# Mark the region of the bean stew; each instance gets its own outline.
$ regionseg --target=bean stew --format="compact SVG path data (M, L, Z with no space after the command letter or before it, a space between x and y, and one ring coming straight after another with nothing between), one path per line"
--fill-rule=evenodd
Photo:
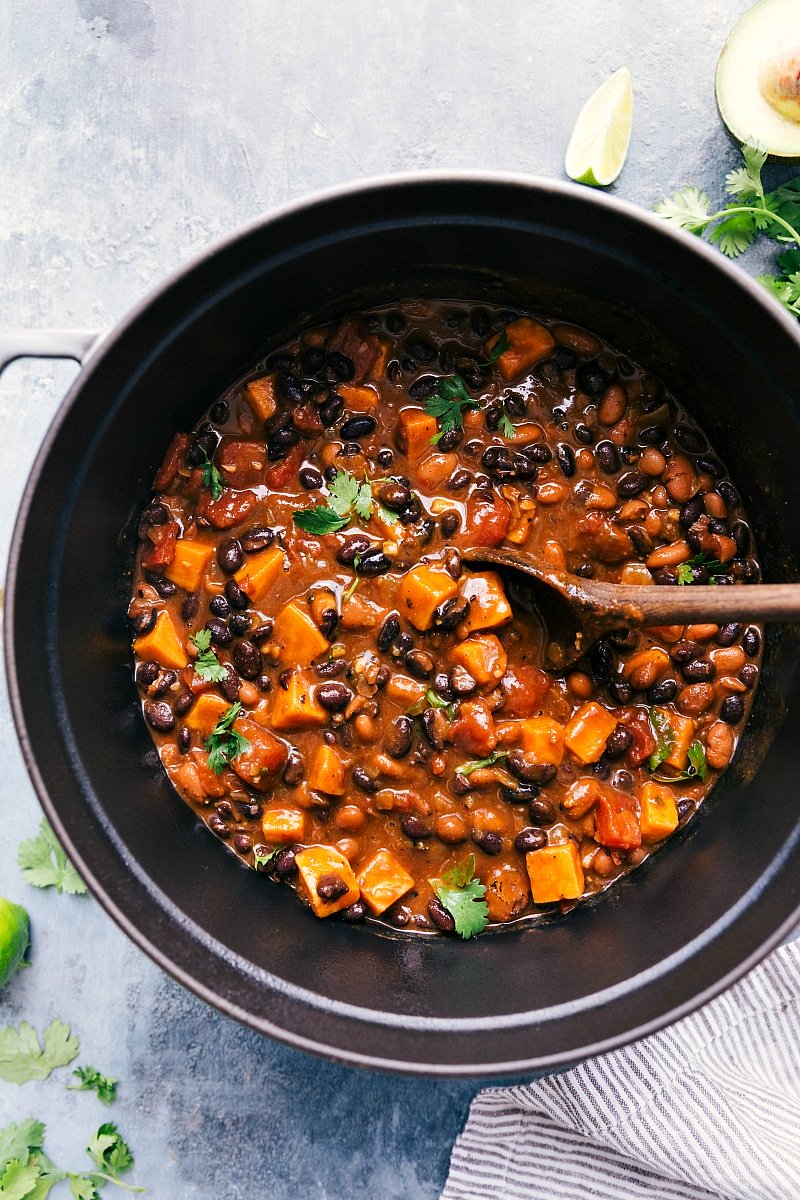
M467 547L511 545L562 571L622 583L744 585L761 577L738 492L701 430L661 381L581 327L491 306L426 300L378 308L302 332L214 404L192 433L177 433L155 478L152 498L142 514L129 615L142 709L171 782L196 815L250 867L294 888L316 915L471 937L485 927L570 908L642 862L692 816L734 754L760 671L761 628L737 624L660 627L608 636L565 674L546 671L545 629L537 611L519 603L499 572L466 568L459 553Z

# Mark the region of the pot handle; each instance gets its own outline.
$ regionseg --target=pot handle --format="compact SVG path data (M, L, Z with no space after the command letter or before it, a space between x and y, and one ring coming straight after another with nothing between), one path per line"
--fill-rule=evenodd
M13 330L0 333L0 375L11 362L26 357L41 358L62 358L71 359L82 364L102 335L97 331L61 329L53 330Z

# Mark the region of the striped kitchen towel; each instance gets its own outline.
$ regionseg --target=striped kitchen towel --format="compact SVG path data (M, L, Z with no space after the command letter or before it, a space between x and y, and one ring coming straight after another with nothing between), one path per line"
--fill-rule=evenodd
M800 1200L800 941L782 946L743 980L695 1014L638 1043L580 1065L566 1073L520 1086L484 1090L474 1099L467 1123L453 1150L448 1180L440 1200Z

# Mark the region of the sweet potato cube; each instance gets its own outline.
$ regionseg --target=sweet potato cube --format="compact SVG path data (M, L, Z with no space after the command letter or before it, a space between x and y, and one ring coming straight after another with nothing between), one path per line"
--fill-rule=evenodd
M286 567L286 555L279 545L273 545L267 549L249 557L242 567L235 573L234 579L251 600L257 601L270 590Z
M378 339L379 343L379 350L370 372L371 377L377 380L382 379L385 373L391 349L391 343L386 339Z
M151 632L135 640L133 646L135 653L144 661L152 660L167 668L180 670L187 666L189 659L180 636L170 613L162 611L158 616L154 627Z
M185 538L181 538L176 541L174 558L165 571L166 576L178 586L189 592L197 591L201 584L206 567L213 554L213 546L204 542Z
M299 889L310 905L315 915L320 918L327 917L353 904L359 897L359 888L353 871L347 859L335 847L324 845L315 845L304 848L296 855ZM336 876L348 887L346 892L334 900L326 901L317 894L317 885L325 876Z
M647 843L658 842L670 834L678 827L679 819L675 800L670 789L653 782L648 782L643 785L640 795L640 827L642 840Z
M425 413L422 409L412 408L407 408L400 411L396 433L396 442L398 449L402 452L412 461L417 461L431 449L432 439L438 432L438 427L436 418Z
M507 599L502 581L498 573L494 571L480 573L468 573L461 584L460 594L471 601L468 615L458 628L459 637L464 637L470 633L500 627L512 620L513 612Z
M602 845L612 849L629 850L641 846L641 834L638 815L635 809L635 802L632 796L607 788L601 788L595 804L595 839Z
M541 716L528 719L522 725L522 749L530 755L537 764L542 765L548 764L559 767L564 758L564 727L549 717Z
M285 766L288 756L288 746L261 725L245 718L241 718L234 721L233 730L247 740L248 747L231 760L231 766L243 781L258 789L267 789L275 783L275 777Z
M276 377L273 373L250 381L244 387L244 396L256 417L263 423L274 415L277 407L277 401L275 391L275 383Z
M623 675L628 679L637 668L644 668L653 663L657 678L665 672L671 663L668 654L660 648L654 646L632 655L623 668Z
M672 741L672 747L669 754L664 760L667 765L681 771L685 770L688 764L688 752L694 739L696 725L693 720L678 713L659 708L653 711L658 712L663 719L663 723L670 728L664 732Z
M212 692L206 692L199 697L184 719L185 725L190 729L200 733L207 738L219 720L223 717L230 707L229 703L219 695Z
M534 903L543 904L578 898L583 894L584 878L577 847L572 840L565 843L546 847L526 854L526 862Z
M309 665L314 659L328 650L330 643L322 634L308 611L303 608L298 601L294 600L283 606L276 615L271 642L278 647L278 662L284 666Z
M296 670L290 676L286 689L281 686L275 687L270 715L270 721L272 728L280 731L311 728L325 725L329 716L323 707L315 701L313 694L313 686L302 671Z
M555 341L549 331L539 322L526 317L522 317L508 325L505 330L509 346L497 359L497 366L505 381L513 380L550 354L555 345ZM502 335L498 334L486 342L486 349L489 354Z
M306 817L304 812L296 808L285 806L266 808L262 816L262 834L266 844L289 843L299 842L303 840L305 831Z
M358 412L370 412L377 406L379 398L376 390L371 386L349 384L345 385L339 384L336 392L343 398L346 409Z
M342 796L347 792L345 765L336 749L323 743L318 748L313 758L307 780L309 789L331 796Z
M480 686L491 683L497 684L503 677L507 667L507 653L496 636L490 633L470 637L456 645L449 655L453 663L463 666Z
M597 762L603 753L607 739L616 727L617 721L609 711L595 701L586 702L575 712L566 725L564 737L565 745L580 761L587 764Z
M435 609L443 602L456 596L459 587L445 569L421 564L408 571L401 581L398 591L398 608L400 615L409 621L417 630L424 631L428 630L433 626Z
M376 916L380 915L389 907L414 887L414 879L386 849L379 849L357 875L357 881L362 897Z

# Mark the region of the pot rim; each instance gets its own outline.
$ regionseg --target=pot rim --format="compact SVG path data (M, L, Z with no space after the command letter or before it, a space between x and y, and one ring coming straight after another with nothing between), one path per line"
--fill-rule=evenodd
M493 1063L429 1063L377 1056L330 1045L280 1027L223 996L174 961L117 902L91 869L66 829L44 783L25 722L14 638L19 561L29 513L50 451L87 378L141 316L164 294L199 268L250 235L284 219L368 192L446 185L490 185L579 199L628 219L689 250L744 291L778 323L800 349L800 327L754 278L705 242L631 202L572 183L513 172L462 170L433 171L378 175L319 190L279 206L245 223L197 252L167 274L94 343L56 411L39 448L24 487L13 530L6 577L7 596L4 619L4 651L11 711L26 767L47 818L90 891L125 934L172 978L210 1005L248 1027L288 1045L337 1062L407 1075L456 1078L497 1079L550 1071L640 1040L698 1009L735 983L787 937L800 920L800 900L773 932L722 978L659 1016L629 1029L571 1050ZM720 920L693 943L711 941L730 921ZM510 1014L505 1023L523 1028L530 1023L531 1013ZM360 1007L352 1019L369 1021L375 1010ZM148 888L148 901L163 911L164 903ZM689 942L679 957L684 961L692 956Z

